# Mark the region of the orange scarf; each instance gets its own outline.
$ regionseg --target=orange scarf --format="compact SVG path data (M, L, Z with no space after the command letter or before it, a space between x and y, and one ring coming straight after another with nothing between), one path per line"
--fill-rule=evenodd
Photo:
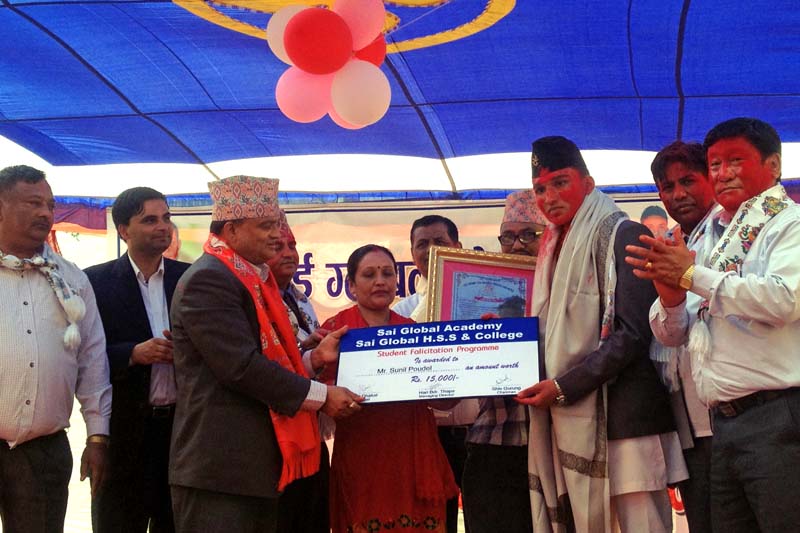
M248 290L255 305L259 327L262 352L267 358L288 370L304 377L308 377L303 365L290 322L273 275L263 279L252 265L241 257L218 236L211 234L203 247L204 251L220 260ZM282 491L293 480L315 474L319 470L320 450L320 437L315 413L299 410L292 418L269 410L283 460L283 464L278 490Z

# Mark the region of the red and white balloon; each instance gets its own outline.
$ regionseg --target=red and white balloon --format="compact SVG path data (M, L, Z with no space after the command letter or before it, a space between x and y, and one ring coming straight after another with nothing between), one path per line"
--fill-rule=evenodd
M273 14L267 26L267 41L273 53L282 61L290 66L279 79L276 88L276 99L279 108L289 119L303 123L313 122L328 114L335 123L344 129L359 129L376 122L384 116L390 104L391 94L388 80L380 68L386 56L386 43L382 32L386 13L382 0L335 0L332 10L300 5L287 6Z

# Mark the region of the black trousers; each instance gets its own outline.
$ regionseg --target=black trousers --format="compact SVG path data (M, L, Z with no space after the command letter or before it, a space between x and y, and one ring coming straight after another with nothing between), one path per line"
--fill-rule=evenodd
M169 451L173 417L172 412L168 416L148 418L138 462L135 468L125 469L128 475L109 478L97 496L92 502L93 527L94 533L147 533L149 527L150 533L173 533L175 529L173 524L172 507L168 477ZM112 473L117 470L112 467Z
M5 533L63 533L68 494L68 485L72 470L73 461L69 443L65 431L60 431L51 435L37 438L10 449L5 441L0 441L0 515Z
M715 533L787 532L800 530L800 391L794 391L751 408L734 417L728 418L719 413L715 414L711 466L711 494L712 526Z
M317 474L296 480L289 484L278 500L278 531L282 533L330 533L329 506L329 478L330 469L328 448L323 441L321 445L320 469Z
M277 533L277 498L263 498L229 494L173 485L171 489L175 524L177 533Z
M527 457L527 446L478 445L467 443L467 457L462 482L464 514L465 524L471 533L529 533L533 531L528 480Z
M678 486L684 506L687 522L691 533L712 533L710 496L711 492L710 479L711 456L712 450L712 437L694 438L694 448L682 450L689 474L689 479L678 483Z
M439 439L454 475L456 484L461 488L462 477L467 455L465 439L468 431L467 426L437 426ZM446 529L447 533L457 533L458 527L458 496L446 501ZM471 533L467 527L466 533Z

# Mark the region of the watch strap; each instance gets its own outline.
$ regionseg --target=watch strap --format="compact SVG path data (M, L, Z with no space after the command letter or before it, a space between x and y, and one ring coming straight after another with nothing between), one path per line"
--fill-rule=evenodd
M693 276L695 268L694 263L688 267L679 280L678 285L682 289L686 290L690 290L693 284Z

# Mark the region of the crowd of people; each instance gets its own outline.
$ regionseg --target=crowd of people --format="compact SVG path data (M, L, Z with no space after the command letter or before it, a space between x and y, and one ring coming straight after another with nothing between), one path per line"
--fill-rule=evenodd
M531 144L532 188L508 195L499 229L499 252L538 257L530 315L540 318L540 380L512 396L373 404L336 382L340 340L349 330L425 321L430 300L426 276L431 246L462 247L455 223L435 213L412 222L410 252L420 274L414 294L397 302L397 264L390 250L372 243L357 247L348 258L346 280L356 303L321 324L303 290L292 281L298 267L297 241L278 202L278 180L237 176L210 183L212 220L203 255L191 265L165 257L174 235L167 198L155 189L138 187L122 192L112 206L112 220L128 251L119 258L81 271L45 243L53 225L54 197L43 172L21 165L0 170L0 472L0 518L7 533L63 531L72 456L65 432L77 396L89 435L81 460L81 478L90 478L94 532L303 532L457 531L460 492L466 533L670 532L673 522L667 487L678 487L691 533L786 532L800 528L800 365L796 359L800 339L800 209L781 186L781 144L776 130L761 120L737 117L713 127L702 144L677 141L659 151L650 168L661 200L676 226L668 231L657 209L635 223L596 187L577 145L563 136L542 137ZM331 458L324 440L336 436Z

